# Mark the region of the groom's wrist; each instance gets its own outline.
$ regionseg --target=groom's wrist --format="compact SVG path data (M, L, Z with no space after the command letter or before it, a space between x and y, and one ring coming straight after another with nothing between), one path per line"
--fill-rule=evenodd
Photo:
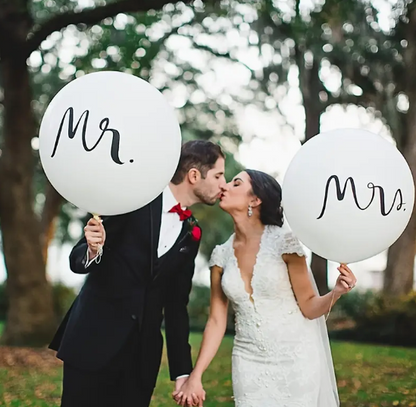
M186 378L189 377L189 374L184 374L186 375L181 375L177 377L176 377L175 381L182 378Z

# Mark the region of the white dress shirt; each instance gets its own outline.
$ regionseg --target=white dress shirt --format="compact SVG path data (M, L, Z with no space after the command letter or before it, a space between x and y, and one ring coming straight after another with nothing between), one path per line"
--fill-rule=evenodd
M164 191L162 197L162 209L161 224L159 241L158 248L158 257L161 257L171 249L179 236L182 229L183 223L177 213L170 213L169 211L178 203L168 185ZM185 210L187 208L181 208Z
M158 247L158 257L161 257L171 249L179 236L182 229L183 224L178 214L169 212L178 203L169 186L167 186L163 192L162 197L162 208L161 223ZM93 259L89 259L88 249L87 248L86 269L94 260L97 264L100 262L102 254L102 249ZM184 377L188 377L190 375L184 375L176 378L177 379Z

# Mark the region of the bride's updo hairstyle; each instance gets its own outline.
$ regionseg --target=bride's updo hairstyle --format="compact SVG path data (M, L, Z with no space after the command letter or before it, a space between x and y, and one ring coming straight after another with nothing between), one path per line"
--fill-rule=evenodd
M262 202L260 208L260 220L265 225L273 225L281 227L283 224L283 211L281 206L282 194L282 190L280 184L271 176L261 171L253 170L245 170L250 177L252 190L253 194L259 198Z

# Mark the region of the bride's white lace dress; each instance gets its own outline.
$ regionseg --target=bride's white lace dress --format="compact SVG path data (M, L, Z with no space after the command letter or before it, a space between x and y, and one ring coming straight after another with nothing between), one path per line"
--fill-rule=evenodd
M235 334L232 358L232 375L235 404L239 407L333 407L338 405L337 396L331 387L331 383L323 378L328 362L322 354L322 339L318 332L316 321L307 320L301 312L293 292L286 264L281 257L286 253L294 253L304 257L304 252L299 242L288 230L275 226L266 226L262 238L253 273L251 284L253 292L252 296L246 291L234 252L233 245L234 235L225 243L215 248L210 261L210 266L217 265L223 269L222 280L222 287L235 312ZM325 396L322 396L322 386L328 386Z

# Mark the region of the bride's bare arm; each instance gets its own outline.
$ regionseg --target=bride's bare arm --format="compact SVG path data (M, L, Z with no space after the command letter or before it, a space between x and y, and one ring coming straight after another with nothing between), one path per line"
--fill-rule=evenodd
M222 268L214 265L211 269L211 289L210 314L204 331L203 338L195 366L188 380L180 390L173 395L176 400L180 400L182 406L186 399L192 401L192 394L196 395L200 403L201 399L201 392L202 388L201 384L202 376L216 354L226 331L227 319L228 300L223 291L221 285L221 280Z
M209 365L217 352L226 331L227 319L228 300L223 291L221 285L221 279L222 269L217 266L213 266L211 269L211 289L210 314L204 331L202 343L194 370L193 369L192 375L202 377L202 375Z
M333 290L327 294L322 296L316 294L311 283L305 257L294 254L284 254L282 257L288 267L291 282L293 290L300 308L304 316L309 319L313 319L318 318L329 312L331 306L344 294L350 291L356 283L356 279L353 273L346 265L342 265L338 268L340 275Z

